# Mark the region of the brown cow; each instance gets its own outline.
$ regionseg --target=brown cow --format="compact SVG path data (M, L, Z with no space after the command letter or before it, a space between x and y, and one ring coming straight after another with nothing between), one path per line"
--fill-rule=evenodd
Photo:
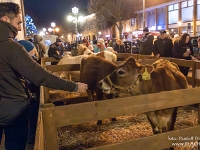
M157 61L152 65L142 65L138 62L132 57L130 57L123 63L117 67L115 71L102 80L99 83L105 94L106 93L121 93L128 92L132 95L140 95L144 94L155 93L163 91L167 91L179 89L186 89L188 86L187 81L185 77L179 70L176 64L170 63L169 61L161 59ZM159 110L146 113L148 119L152 127L154 134L174 130L174 124L176 120L177 108L170 108L168 109ZM145 70L149 72L149 76L142 76Z
M88 92L88 97L89 101L94 101L94 91L95 91L97 99L98 100L103 100L109 98L105 96L99 86L99 81L106 77L109 74L116 69L117 65L109 61L97 56L90 56L92 57L84 58L83 58L81 62L80 75L80 81L84 83L88 84L88 89L87 94ZM97 123L98 125L102 124L102 122L100 119ZM113 120L117 120L115 119L113 118ZM109 96L111 96L110 94Z

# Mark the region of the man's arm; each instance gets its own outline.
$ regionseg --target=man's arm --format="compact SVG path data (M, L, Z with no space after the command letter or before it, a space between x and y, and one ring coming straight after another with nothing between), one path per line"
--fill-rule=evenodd
M79 85L71 81L68 81L60 78L45 70L39 65L34 61L32 59L25 50L25 49L21 47L21 49L19 49L11 50L11 52L9 60L11 64L11 67L31 82L37 85L49 87L50 88L63 90L70 91L82 91L83 86L87 86L88 85L80 83L80 88Z

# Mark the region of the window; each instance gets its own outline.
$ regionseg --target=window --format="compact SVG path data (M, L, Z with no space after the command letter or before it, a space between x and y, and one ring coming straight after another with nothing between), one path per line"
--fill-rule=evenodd
M197 20L200 20L200 4L198 4L197 7Z
M168 6L169 21L168 23L171 24L177 23L178 21L178 3L171 5Z
M170 11L169 14L169 24L174 24L178 22L178 10L173 10L175 11Z
M187 7L187 1L183 2L181 4L181 8Z
M193 6L193 0L188 0L188 6Z
M193 0L189 0L185 1L181 3L182 13L182 22L192 21L193 19Z
M177 10L178 8L178 3L174 4L174 10Z
M172 11L173 9L173 5L169 5L168 7L168 11Z
M200 4L200 0L197 0L197 4Z
M131 18L130 21L130 26L135 26L135 22L136 22L135 18Z
M192 21L193 19L193 7L185 7L187 8L183 8L182 11L182 22Z

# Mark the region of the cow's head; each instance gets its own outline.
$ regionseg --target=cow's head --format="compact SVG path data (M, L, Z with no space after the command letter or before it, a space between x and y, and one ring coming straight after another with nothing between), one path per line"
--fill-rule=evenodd
M151 65L142 65L132 57L131 57L117 67L115 71L99 82L100 87L104 90L102 91L107 94L112 93L116 94L117 93L122 93L130 89L131 86L132 88L137 81L140 75L144 74L145 68L150 74L153 70L153 66Z

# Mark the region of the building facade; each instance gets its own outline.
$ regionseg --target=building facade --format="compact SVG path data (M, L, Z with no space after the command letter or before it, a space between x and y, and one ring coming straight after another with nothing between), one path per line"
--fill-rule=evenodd
M150 30L158 30L165 29L170 31L168 32L172 32L177 33L180 35L186 32L193 36L196 35L200 35L200 0L178 0L172 1L166 0L162 0L154 2L155 1L146 0L145 4L145 8L140 7L137 11L136 26L137 24L136 29L139 30L143 28L143 24L145 21L145 26L149 27ZM139 6L143 6L142 2ZM144 11L145 13L143 17L143 15Z

